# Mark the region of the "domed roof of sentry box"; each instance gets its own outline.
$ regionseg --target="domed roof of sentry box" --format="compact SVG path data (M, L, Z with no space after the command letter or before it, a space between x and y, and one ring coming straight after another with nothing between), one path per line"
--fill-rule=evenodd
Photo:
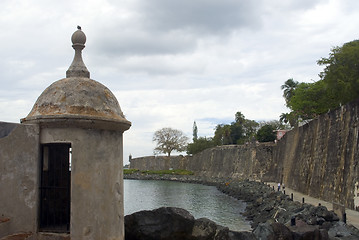
M75 56L73 61L66 73L66 78L57 81L53 83L47 88L43 92L38 98L31 111L26 118L21 119L21 123L39 123L43 126L50 125L54 125L64 127L74 126L88 128L98 128L120 130L126 131L132 124L126 119L114 94L106 87L102 84L94 80L90 79L90 74L85 65L82 59L82 49L85 47L86 37L79 26L72 36L72 45L75 50Z

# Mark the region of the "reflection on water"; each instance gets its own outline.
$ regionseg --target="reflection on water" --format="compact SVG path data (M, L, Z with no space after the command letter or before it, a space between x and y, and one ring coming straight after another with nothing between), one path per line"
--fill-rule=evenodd
M150 210L162 207L179 207L188 210L196 219L203 217L210 219L220 225L228 227L232 230L240 231L249 230L251 229L249 224L240 213L244 211L245 207L244 203L226 195L217 190L215 187L195 184L167 181L137 180L124 180L125 215L126 215L143 210Z

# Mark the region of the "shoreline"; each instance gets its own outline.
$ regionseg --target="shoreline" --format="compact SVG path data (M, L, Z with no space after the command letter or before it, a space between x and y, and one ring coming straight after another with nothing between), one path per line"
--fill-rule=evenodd
M125 179L125 215L129 215L138 211L147 210L151 211L163 207L175 207L184 209L190 212L196 218L205 218L209 219L217 224L228 228L232 231L252 231L251 222L247 220L243 213L246 207L247 203L243 201L234 198L220 191L217 187L191 182L163 180L141 180ZM131 200L134 196L138 196L141 200L135 205ZM147 188L154 189L155 193ZM142 196L149 196L143 199ZM158 193L165 194L160 196ZM136 189L136 191L131 190Z
M217 189L226 194L246 203L246 209L242 215L251 223L252 231L256 236L262 234L271 234L279 235L274 231L289 231L296 235L301 235L305 232L311 232L322 235L323 239L329 239L329 237L336 237L336 239L347 239L346 237L351 236L359 238L359 230L353 226L343 223L333 211L329 211L325 206L314 206L310 204L293 201L290 197L280 192L274 190L265 183L255 181L217 178L205 178L194 175L169 175L165 174L161 175L152 174L133 173L131 174L124 174L124 179L147 180L165 180L208 185L217 187ZM269 229L269 231L264 231L264 229ZM293 221L296 223L294 226Z

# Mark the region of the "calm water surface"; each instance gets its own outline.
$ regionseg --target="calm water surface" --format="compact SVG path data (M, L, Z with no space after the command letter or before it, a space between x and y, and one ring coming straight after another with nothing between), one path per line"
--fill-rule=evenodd
M222 193L213 186L167 181L137 180L126 180L125 178L124 183L125 216L126 215L143 210L152 210L161 207L179 207L188 210L196 219L203 217L210 219L220 225L228 227L232 230L239 231L249 230L251 229L249 224L241 214L245 208L245 203L237 200Z

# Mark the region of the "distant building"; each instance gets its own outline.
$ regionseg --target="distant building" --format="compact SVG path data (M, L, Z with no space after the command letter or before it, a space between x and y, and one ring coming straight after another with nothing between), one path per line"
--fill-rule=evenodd
M288 130L275 130L276 134L276 140L280 140L285 134L287 131L290 131Z

